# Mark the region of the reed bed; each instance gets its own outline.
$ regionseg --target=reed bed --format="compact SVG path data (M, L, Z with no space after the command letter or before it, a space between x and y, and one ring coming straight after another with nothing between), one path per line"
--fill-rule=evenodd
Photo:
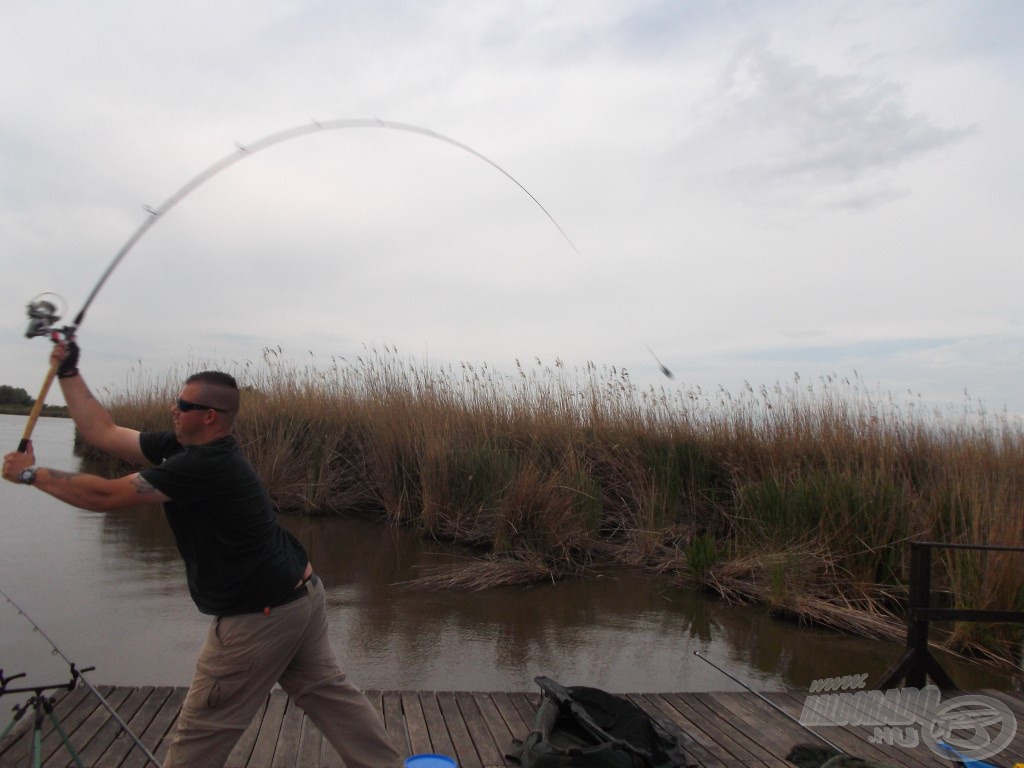
M761 603L777 614L874 637L901 638L910 539L1019 546L1024 544L1024 437L1020 421L970 403L944 409L927 408L920 400L872 391L857 379L826 377L810 383L800 379L734 392L686 387L638 388L625 370L589 364L579 369L535 361L503 374L485 365L429 365L387 347L351 359L286 363L280 349L267 349L258 363L212 366L232 371L243 387L243 409L236 432L282 512L312 515L370 514L395 525L414 526L430 537L465 544L475 555L460 567L426 575L417 586L475 588L578 575L600 568L625 567L659 571L732 600ZM934 569L933 584L948 605L1024 611L1024 553L943 551ZM167 428L167 408L185 375L174 370L156 382L135 373L124 391L107 395L118 421L142 429ZM946 647L1012 664L1022 637L1013 625L956 624L944 639Z

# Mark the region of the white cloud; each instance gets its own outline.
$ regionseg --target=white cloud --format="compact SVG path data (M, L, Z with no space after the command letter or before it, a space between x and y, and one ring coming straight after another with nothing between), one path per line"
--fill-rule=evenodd
M312 119L379 117L422 125L470 145L503 166L537 196L583 253L577 256L527 196L481 160L425 137L362 128L304 137L245 160L201 188L149 231L104 287L82 330L88 373L100 384L118 385L130 360L156 370L194 355L256 360L265 344L328 356L387 342L415 355L508 365L517 355L623 365L660 384L647 344L684 380L707 386L751 379L786 379L793 367L812 377L824 365L857 365L900 387L916 381L935 396L985 389L986 400L1024 411L1006 352L1020 339L1020 218L1021 55L1012 43L1020 14L1010 5L816 2L741 4L711 2L421 3L100 3L45 0L0 9L0 238L5 279L0 286L0 358L9 383L33 389L45 363L44 342L22 339L24 302L46 289L64 294L73 313L132 231L177 188L235 146ZM936 353L872 356L891 342ZM938 366L939 349L958 356ZM754 360L750 351L785 349Z
M862 210L875 203L883 204L908 194L894 188L889 172L910 161L971 136L972 128L935 126L925 115L909 113L904 86L895 81L856 74L832 74L773 51L767 41L759 37L744 44L726 65L715 90L697 109L704 125L680 146L678 163L683 167L696 158L707 176L734 182L741 194L775 205L825 204Z

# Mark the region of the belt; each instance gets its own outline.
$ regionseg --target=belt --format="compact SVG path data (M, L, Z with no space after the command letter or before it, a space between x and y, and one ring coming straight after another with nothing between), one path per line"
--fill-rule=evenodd
M279 607L291 603L305 596L308 592L308 586L311 585L315 587L320 581L318 577L315 573L311 573L308 578L304 578L296 588L287 596L281 600L264 608L264 613L269 613L270 608Z

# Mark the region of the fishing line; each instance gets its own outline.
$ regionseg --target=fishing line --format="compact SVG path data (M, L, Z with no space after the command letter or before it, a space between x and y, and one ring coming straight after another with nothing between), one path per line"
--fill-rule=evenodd
M468 153L486 163L510 180L533 201L577 255L583 255L567 233L540 201L519 180L497 163L468 145L429 129L406 123L375 119L342 119L326 121L314 121L269 135L250 144L236 144L236 151L220 159L187 182L157 208L145 207L148 216L117 252L87 297L83 305L71 323L63 327L55 327L60 318L51 302L35 300L29 304L30 325L26 335L30 337L46 335L57 341L62 336L69 339L84 321L87 312L102 288L116 269L143 236L175 206L204 184L237 163L270 147L304 136L325 131L353 128L370 128L385 129L415 134L441 141ZM28 449L31 435L59 365L53 362L46 376L28 420L18 451L25 453ZM646 343L647 350L657 364L661 373L671 380L674 376Z
M269 135L248 145L238 144L236 151L218 161L189 181L157 208L147 208L148 216L117 253L90 294L73 322L74 327L79 326L92 302L109 277L142 236L162 217L197 188L238 162L265 149L299 137L324 131L354 128L378 128L411 133L438 140L468 153L486 163L503 175L524 192L543 213L574 252L582 258L582 253L559 223L535 195L502 166L466 144L432 130L410 124L373 118L369 119L341 119L326 121L314 121ZM654 359L663 375L670 379L674 378L672 373L646 343L645 347Z
M527 194L556 228L566 242L578 255L582 254L565 231L537 198L511 174L495 162L467 145L431 130L410 124L376 119L342 119L321 122L316 121L284 130L266 137L247 145L237 144L237 150L218 161L189 181L157 208L146 208L150 216L133 234L117 253L88 297L72 324L77 327L82 321L87 310L104 284L119 264L139 240L159 219L196 189L239 161L275 145L303 136L324 131L351 128L381 128L417 134L441 141L467 152L488 164L501 173Z
M161 764L134 733L115 710L86 677L82 671L76 669L75 665L46 633L1 587L0 595L18 611L32 626L35 631L50 645L52 655L59 655L69 666L77 678L82 680L92 693L108 711L121 728L143 752L149 761L158 767L162 768Z
M429 129L406 123L375 119L342 119L326 121L314 121L275 133L248 144L236 144L236 151L220 159L190 180L156 208L144 207L149 216L132 234L118 251L99 279L70 325L58 330L66 336L71 335L82 323L88 310L99 292L115 270L143 236L166 214L195 190L235 164L270 147L304 136L325 131L354 128L370 128L385 129L415 134L441 141L468 153L486 163L510 180L533 201L576 254L582 257L582 253L563 228L536 196L508 171L491 159L469 146L452 138ZM665 377L673 378L673 373L657 358L650 346L644 344Z

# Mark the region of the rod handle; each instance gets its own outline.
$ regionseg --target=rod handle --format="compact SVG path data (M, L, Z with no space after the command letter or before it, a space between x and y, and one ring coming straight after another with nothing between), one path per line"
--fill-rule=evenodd
M60 365L60 360L55 360L51 365L47 373L37 398L29 415L27 423L21 440L18 449L18 453L27 453L31 440L31 436L42 410L47 395Z

